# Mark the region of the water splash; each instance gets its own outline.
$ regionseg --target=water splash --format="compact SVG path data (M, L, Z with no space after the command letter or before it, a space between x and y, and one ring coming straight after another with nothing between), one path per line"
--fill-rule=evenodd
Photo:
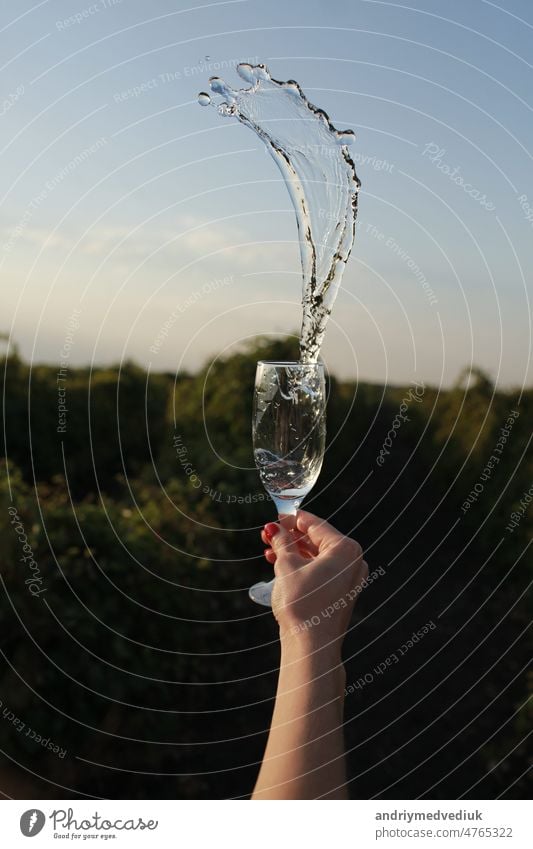
M250 88L234 89L217 77L210 78L210 87L217 100L205 92L198 94L199 103L205 106L212 105L223 117L234 117L254 131L264 143L281 171L290 194L297 218L303 277L303 313L300 343L301 362L315 362L318 358L328 320L354 240L358 190L360 186L347 146L356 138L351 130L339 131L332 125L327 114L309 102L296 81L281 82L272 78L266 66L241 63L236 67L240 77L250 84Z

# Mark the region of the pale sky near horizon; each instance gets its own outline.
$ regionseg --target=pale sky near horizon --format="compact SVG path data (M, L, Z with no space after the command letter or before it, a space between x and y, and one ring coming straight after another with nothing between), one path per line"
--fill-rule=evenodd
M501 386L531 384L531 270L533 263L532 63L533 5L525 0L475 1L409 0L404 4L379 0L193 2L189 0L47 0L23 1L0 10L2 97L0 247L2 302L0 332L10 332L25 358L38 362L57 363L70 332L69 363L108 364L127 358L156 370L195 369L257 335L291 333L299 329L301 280L295 218L281 175L254 135L235 121L198 106L196 97L214 74L236 84L235 64L241 60L266 62L276 79L296 78L311 101L327 111L336 127L356 130L352 152L362 184L357 238L329 326L323 353L329 368L344 378L403 384L415 379L448 386L469 363L481 367ZM168 335L149 350L168 321Z

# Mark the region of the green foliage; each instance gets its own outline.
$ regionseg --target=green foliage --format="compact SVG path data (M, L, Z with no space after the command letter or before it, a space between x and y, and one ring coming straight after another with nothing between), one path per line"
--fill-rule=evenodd
M227 797L249 794L263 749L272 707L278 657L275 627L270 615L250 604L246 588L268 572L256 528L274 515L253 467L250 434L253 380L257 359L296 359L295 345L264 340L192 376L149 375L130 362L119 369L70 369L66 378L67 413L65 431L58 430L57 368L31 368L15 353L6 361L6 459L0 474L0 550L3 586L0 627L2 709L67 751L61 759L0 715L0 743L10 768L30 780L33 799L85 794L121 798ZM320 481L307 505L362 541L371 569L382 565L386 574L363 593L345 646L348 683L369 672L425 623L433 619L439 626L399 664L346 701L347 735L354 795L414 798L430 788L429 797L521 795L526 753L520 742L526 729L525 627L529 620L522 595L532 575L524 550L531 533L530 509L511 532L505 529L531 484L530 428L533 393L499 392L481 372L445 392L426 387L419 401L412 400L382 467L375 462L409 387L387 388L329 380L328 449ZM477 499L464 511L465 500L480 479L512 409L519 412L502 452ZM26 581L32 577L9 507L15 510L39 573L41 594L33 596Z

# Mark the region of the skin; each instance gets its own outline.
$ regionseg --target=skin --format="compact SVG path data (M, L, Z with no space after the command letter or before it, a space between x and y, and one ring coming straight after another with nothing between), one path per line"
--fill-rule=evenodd
M345 675L341 654L342 644L357 594L353 592L369 574L360 544L339 532L327 522L305 511L299 511L297 516L280 516L280 522L267 524L260 535L266 545L265 558L273 565L276 579L272 600L273 612L279 626L281 649L280 673L271 727L264 757L252 799L348 799L346 776L343 731L343 711ZM330 616L323 616L320 612L333 605L338 606Z

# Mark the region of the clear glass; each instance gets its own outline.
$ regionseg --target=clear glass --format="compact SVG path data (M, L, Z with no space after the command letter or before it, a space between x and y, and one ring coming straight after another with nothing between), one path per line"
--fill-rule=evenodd
M311 491L320 473L325 449L325 417L326 397L324 368L322 363L280 362L258 361L255 384L252 430L254 457L263 485L273 500L279 515L295 515L305 496ZM250 588L249 595L252 600L265 606L270 606L274 580L256 584Z

